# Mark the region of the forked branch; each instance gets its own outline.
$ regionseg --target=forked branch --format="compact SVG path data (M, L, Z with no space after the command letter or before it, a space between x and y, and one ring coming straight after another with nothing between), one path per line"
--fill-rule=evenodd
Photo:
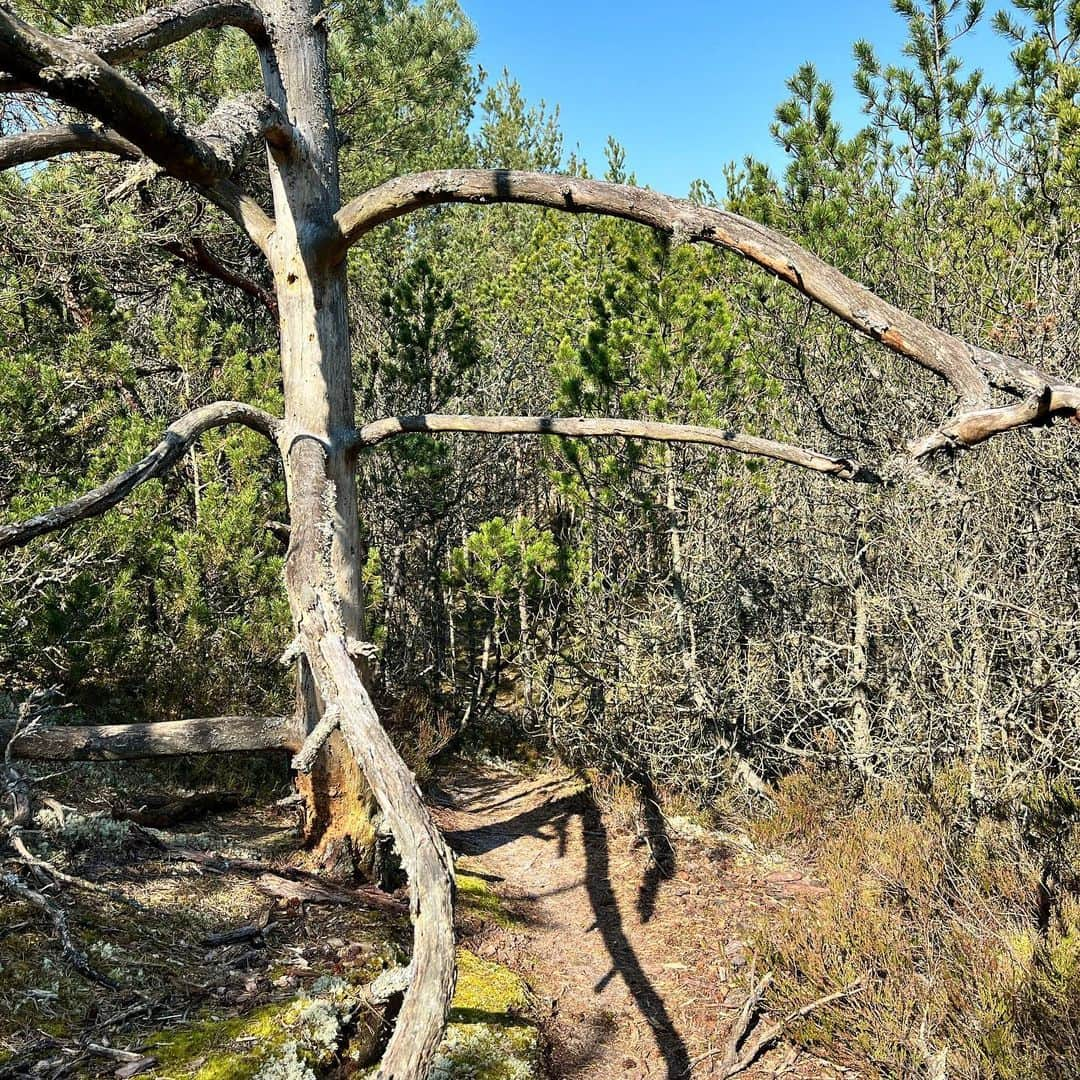
M36 537L64 527L76 521L100 515L118 503L136 487L167 472L183 455L195 440L208 430L232 424L242 424L274 441L280 421L265 411L243 403L225 401L207 405L186 414L169 427L160 443L145 457L122 473L84 495L27 520L0 527L0 550L23 545Z
M713 427L607 418L583 418L425 414L384 418L364 425L355 435L356 447L370 447L395 437L413 433L460 432L502 435L548 435L564 438L594 437L607 438L621 437L663 442L677 442L715 446L732 452L777 460L841 479L867 483L881 482L875 473L851 459L832 456L802 447Z
M89 49L103 60L114 65L138 59L166 46L179 42L201 30L229 26L241 28L259 45L267 38L263 16L255 5L237 0L178 0L118 23L76 29L68 40ZM0 72L0 92L10 92L28 89L32 86L10 72Z
M971 448L997 435L1022 428L1043 425L1056 416L1076 416L1080 411L1080 388L1063 384L1045 385L1041 393L1011 405L963 412L953 417L934 432L909 443L908 450L913 458L922 458L940 449L957 448Z
M632 186L607 183L575 177L507 170L465 170L435 171L399 177L356 197L335 216L340 232L331 245L331 257L342 258L350 246L377 225L428 206L452 203L523 203L575 213L598 213L644 224L683 241L709 243L736 253L794 287L861 333L944 378L967 406L987 406L990 386L1021 394L1038 394L1058 380L1014 358L974 346L895 307L777 231L726 210L702 206Z
M209 143L191 134L179 121L155 102L142 88L87 47L75 41L51 36L24 22L8 10L0 6L0 52L9 71L30 86L71 107L90 114L138 147L145 155L171 175L194 186L243 226L255 243L264 251L274 223L256 201L231 183L229 162L221 159Z

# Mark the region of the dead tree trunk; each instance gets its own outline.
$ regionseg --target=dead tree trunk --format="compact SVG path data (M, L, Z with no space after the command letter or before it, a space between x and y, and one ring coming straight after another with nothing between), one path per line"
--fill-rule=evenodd
M364 637L364 616L358 560L359 535L354 454L347 445L355 417L344 264L330 265L323 252L340 201L336 136L330 99L325 30L316 19L321 3L275 0L263 10L276 48L260 50L264 82L271 100L292 125L294 137L283 151L271 147L268 155L276 225L268 246L278 307L285 416L278 437L288 487L291 531L288 554L290 603L297 625L302 618L304 593L318 588L335 610L348 637L359 642ZM371 846L371 795L339 733L332 733L312 771L299 779L307 806L306 833L332 863L361 863ZM306 731L314 729L324 706L303 652L298 659L297 707Z

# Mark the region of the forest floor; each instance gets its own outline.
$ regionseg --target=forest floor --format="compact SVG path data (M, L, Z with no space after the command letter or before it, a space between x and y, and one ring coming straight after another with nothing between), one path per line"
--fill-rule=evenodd
M295 810L286 805L247 805L162 831L111 820L107 794L98 789L87 806L27 838L35 849L99 888L46 889L67 912L74 939L109 986L93 983L64 961L46 917L26 903L0 902L0 1079L142 1076L155 1080L229 1080L360 1075L377 1052L377 1019L364 1004L363 989L379 972L406 960L411 935L403 904L328 884L324 891L303 869ZM675 819L601 812L583 780L567 773L524 773L457 761L442 774L430 800L459 861L459 986L438 1071L441 1080L503 1080L718 1077L753 974L750 928L773 907L813 903L819 889L805 870L757 852L749 843ZM833 1080L854 1076L780 1042L740 1075Z
M438 820L463 869L487 876L511 917L490 925L471 947L521 974L534 992L534 1010L546 1036L552 1078L711 1078L725 1075L724 1055L754 974L748 939L752 925L773 907L812 903L821 890L804 869L754 851L749 842L656 814L632 829L600 811L583 781L569 774L522 774L489 767L461 764L442 779L432 798ZM784 1076L797 1080L855 1077L781 1041L739 1075L759 1079Z

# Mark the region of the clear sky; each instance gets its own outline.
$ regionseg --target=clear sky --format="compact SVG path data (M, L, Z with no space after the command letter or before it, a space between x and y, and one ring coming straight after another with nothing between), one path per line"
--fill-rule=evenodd
M460 0L480 35L475 59L495 78L505 66L518 79L528 100L559 104L567 150L579 147L595 174L604 171L603 146L611 133L627 148L628 163L640 183L677 195L685 195L692 180L701 176L723 194L722 166L749 154L780 166L784 157L768 132L776 105L787 96L783 82L807 59L835 86L837 118L854 129L860 122L859 102L851 83L853 42L861 37L871 41L883 63L899 61L904 27L887 0L711 0L585 0L529 6L509 0ZM968 64L982 68L992 82L1007 82L1008 45L989 28L988 17L997 7L991 2L983 22L955 48Z

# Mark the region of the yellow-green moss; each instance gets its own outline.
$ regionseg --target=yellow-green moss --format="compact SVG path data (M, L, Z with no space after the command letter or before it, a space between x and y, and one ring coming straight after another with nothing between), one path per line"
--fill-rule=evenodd
M468 950L460 949L457 956L458 970L457 988L453 999L451 1016L465 1012L481 1012L490 1017L502 1016L509 1022L527 1008L528 998L526 984L518 975L503 965L482 959Z
M245 1016L230 1018L210 1016L172 1031L153 1036L147 1041L146 1052L157 1058L159 1064L149 1076L158 1080L171 1080L182 1077L197 1080L245 1080L255 1075L270 1053L288 1041L289 1033L286 1018L291 1012L295 1020L295 1003L278 1003L259 1008ZM241 1038L256 1041L240 1043Z
M472 914L504 927L510 927L515 920L507 910L501 898L483 878L472 874L467 870L459 867L456 875L457 897L460 910L468 914Z
M458 950L458 981L450 1015L450 1023L433 1072L433 1080L532 1080L542 1075L539 1033L525 1015L529 1001L528 990L523 980L507 967L481 958L466 950Z

